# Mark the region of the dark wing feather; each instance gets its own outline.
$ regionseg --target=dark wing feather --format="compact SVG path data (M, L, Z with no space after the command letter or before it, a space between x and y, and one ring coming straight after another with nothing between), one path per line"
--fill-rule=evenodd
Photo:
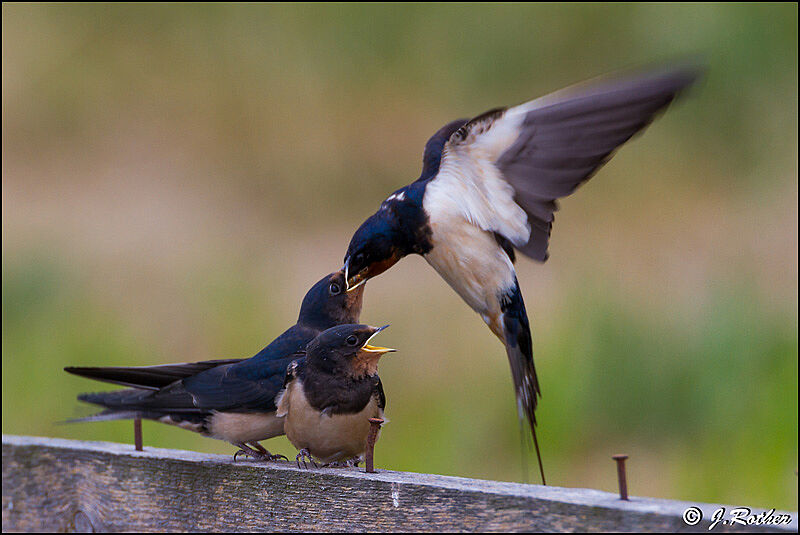
M215 410L243 412L254 410L269 412L275 410L274 400L281 387L287 367L292 361L303 354L293 354L288 357L260 363L258 376L252 376L247 369L236 365L239 363L222 364L157 390L132 389L92 394L83 394L78 398L82 401L99 405L115 411L134 411L170 414L181 413L208 414Z
M424 181L433 177L438 173L441 161L443 149L450 137L460 128L468 122L468 119L461 119L451 122L441 128L430 138L426 144L423 156L423 167L419 181Z
M180 382L176 382L158 391L135 389L130 389L107 392L80 394L78 400L102 406L113 411L127 411L173 413L187 413L200 414L209 412L196 406L192 397L183 387Z
M244 366L225 366L212 369L184 380L183 385L198 407L206 409L240 411L254 410L265 411L275 410L275 397L281 389L288 364L304 354L296 353L281 359L276 359L265 362L260 362L256 373Z
M643 129L684 89L698 77L698 68L680 68L566 90L508 110L507 114L524 113L516 140L496 160L495 165L515 190L515 201L528 213L531 235L527 244L517 244L517 248L526 255L541 261L546 260L549 237L557 199L568 195L589 178L611 157L617 148Z
M221 365L236 363L244 359L220 359L199 362L138 367L64 367L65 372L88 378L119 385L150 390L158 390L178 380L183 379Z
M383 387L382 383L379 377L376 376L376 381L374 387L375 394L378 396L378 407L381 409L385 409L386 403L386 398Z
M67 367L64 371L81 376L115 384L132 387L136 389L107 393L82 395L79 399L118 410L158 410L208 412L212 410L244 411L251 410L275 410L274 399L279 390L288 364L304 354L296 350L303 347L314 334L294 326L250 359L236 359L212 360L192 363L142 367Z

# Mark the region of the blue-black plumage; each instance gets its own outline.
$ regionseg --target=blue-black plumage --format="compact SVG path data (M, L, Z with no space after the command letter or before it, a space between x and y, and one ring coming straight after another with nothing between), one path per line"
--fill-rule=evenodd
M520 418L528 421L533 436L543 483L544 473L535 432L535 414L540 390L533 362L530 327L514 269L514 249L538 261L545 261L557 199L568 195L595 173L623 143L642 130L701 74L698 66L681 66L614 76L568 88L515 107L493 109L470 120L457 120L440 129L427 143L423 157L423 172L417 181L392 193L353 235L343 262L349 290L371 278L382 273L408 254L421 254L486 323L497 337L505 344L514 382Z
M378 373L378 362L383 355L396 350L369 344L371 340L388 326L381 327L353 324L333 327L323 332L307 345L306 358L289 366L284 382L284 387L277 399L277 415L286 419L284 426L287 437L300 452L296 457L298 465L307 458L316 458L325 463L357 463L366 450L371 418L383 418L386 399Z
M257 441L283 434L283 419L276 416L275 398L282 388L287 368L293 361L303 358L306 345L322 332L338 325L355 323L359 320L363 297L363 289L347 293L344 273L340 271L328 275L316 283L304 296L297 322L250 359L231 359L142 367L67 367L64 371L85 377L130 387L126 390L82 395L78 399L106 408L100 414L75 421L144 418L178 426L236 444L246 454L261 458L271 457Z

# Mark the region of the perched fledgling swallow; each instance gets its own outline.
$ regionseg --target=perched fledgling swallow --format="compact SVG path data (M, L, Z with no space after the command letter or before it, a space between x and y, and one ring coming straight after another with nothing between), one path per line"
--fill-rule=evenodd
M288 365L301 356L307 344L319 334L333 326L358 322L361 310L364 292L346 292L344 273L339 271L325 277L314 285L304 297L297 322L253 357L246 359L213 360L193 363L138 367L66 367L65 372L134 388L112 392L81 394L79 400L105 407L104 411L96 415L72 421L93 421L117 419L146 418L192 430L209 437L227 441L239 447L239 453L262 459L275 459L258 441L284 434L283 418L276 416L275 397L281 389Z
M349 291L386 270L407 254L420 254L483 320L505 345L514 382L520 419L526 418L532 432L543 482L544 476L535 429L535 412L540 389L534 366L529 322L514 268L515 250L544 263L557 200L570 194L609 160L615 150L647 125L684 89L695 81L700 71L689 66L607 79L574 86L514 107L493 109L470 120L458 120L445 125L426 143L421 176L413 183L394 192L381 205L379 210L362 224L351 239L344 261Z
M277 416L285 418L284 429L287 437L298 450L297 461L315 458L326 464L357 459L364 453L370 427L369 418L382 418L386 400L377 369L379 357L393 349L369 345L369 341L387 326L377 328L364 325L340 325L325 331L307 345L305 359L292 363L287 370L283 389L277 397Z

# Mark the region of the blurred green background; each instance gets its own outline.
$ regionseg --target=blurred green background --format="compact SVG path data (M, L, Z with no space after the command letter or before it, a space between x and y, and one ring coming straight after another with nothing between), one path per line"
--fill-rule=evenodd
M321 276L340 267L351 233L390 192L418 177L423 146L429 135L452 119L523 101L612 70L701 54L711 68L705 80L561 206L546 265L520 259L517 270L533 326L536 362L543 388L538 430L548 477L553 485L616 490L613 453L628 452L631 492L640 495L797 509L798 378L797 5L104 5L63 6L3 4L2 195L2 432L131 442L131 422L61 425L57 422L92 412L74 397L106 386L62 373L64 365L143 365L252 355L295 321L301 296ZM402 350L382 362L390 421L377 448L377 463L385 468L521 481L520 439L508 365L502 347L480 320L420 257L410 257L367 285L363 322L393 325L381 342ZM144 427L146 445L233 454L233 446L148 421ZM283 438L265 443L273 451L294 455L292 446ZM530 480L535 482L534 457L529 457Z

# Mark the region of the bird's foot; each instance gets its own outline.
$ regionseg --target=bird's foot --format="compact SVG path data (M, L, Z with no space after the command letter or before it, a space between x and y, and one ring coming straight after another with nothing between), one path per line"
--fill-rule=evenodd
M299 469L300 467L300 461L303 461L304 468L308 469L306 458L310 461L315 468L318 468L318 466L313 459L308 449L304 448L299 451L296 457L296 462Z
M268 451L265 453L260 453L253 456L257 461L265 461L269 462L281 460L289 461L288 457L280 454L272 454Z
M250 446L259 452L261 455L257 460L276 461L282 459L288 462L288 458L286 456L278 454L274 455L264 448L258 441L250 442Z
M241 449L234 453L233 457L235 462L239 454L243 455L247 457L250 457L258 461L274 461L283 460L287 461L289 460L286 456L279 454L271 454L269 451L261 452L251 450Z
M357 467L361 461L361 459L358 455L350 459L340 461L336 461L323 465L323 467L340 468Z
M234 453L233 458L234 462L238 461L237 460L238 455L243 455L246 457L252 457L254 456L254 452L243 449L240 449Z

